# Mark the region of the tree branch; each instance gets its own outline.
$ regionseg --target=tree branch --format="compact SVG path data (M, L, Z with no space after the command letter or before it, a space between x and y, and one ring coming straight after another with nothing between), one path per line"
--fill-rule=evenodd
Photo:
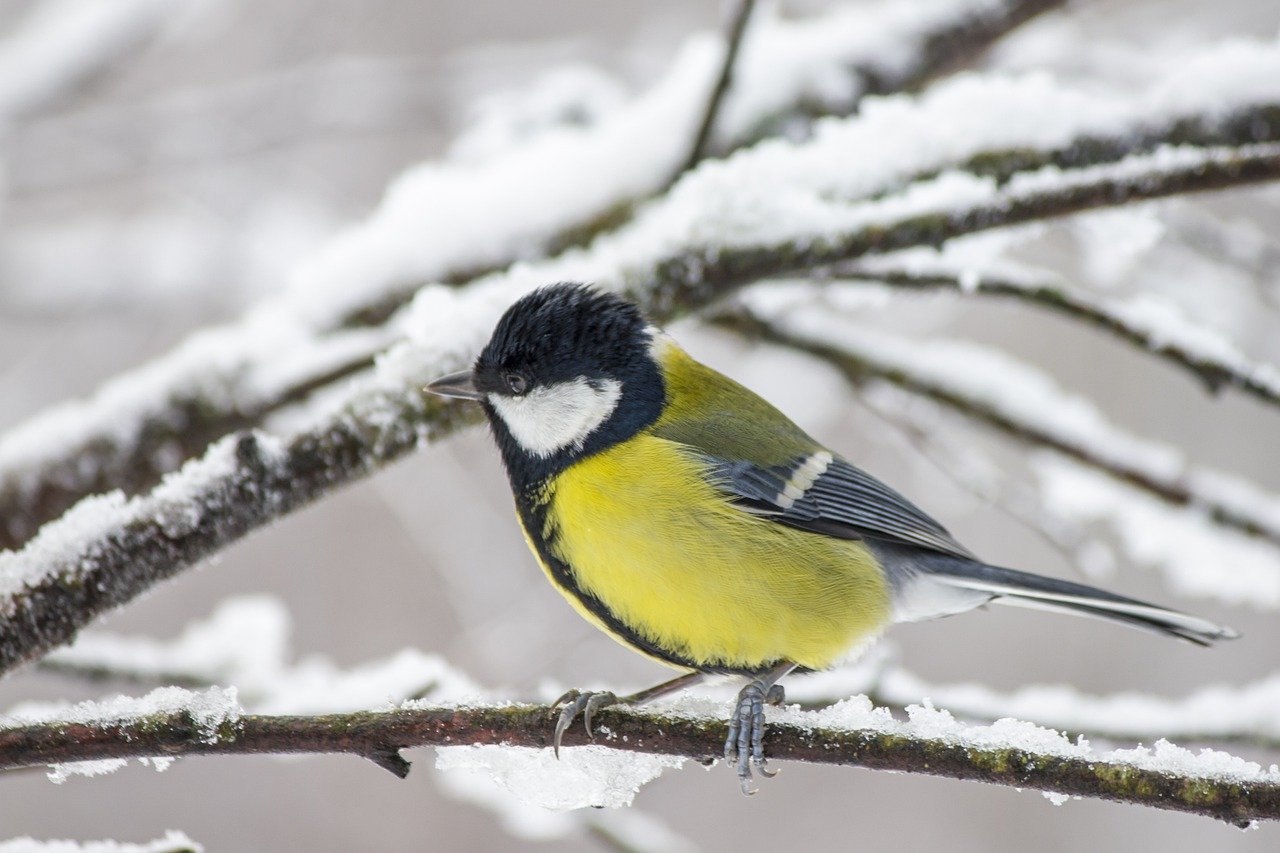
M731 84L734 66L755 4L755 0L738 0L726 34L724 55L719 72L710 92L704 112L688 154L680 169L680 173L690 170L706 156L706 148L723 100Z
M124 723L47 723L0 730L0 769L81 761L154 756L341 753L364 757L402 778L410 768L398 751L407 747L481 744L549 748L554 709L547 706L498 706L448 707L303 717L250 715L223 722L212 733L185 712L159 714ZM774 722L770 726L764 749L770 758L933 775L1114 801L1207 816L1239 825L1280 818L1280 783L1260 772L1256 778L1215 776L1192 768L1181 774L1160 766L1103 754L1053 754L975 740L912 735L895 727L843 729ZM563 737L566 747L593 743L622 751L683 756L706 763L720 756L727 727L723 721L610 709L598 713L596 739L589 739L582 726L571 727Z
M1280 373L1266 366L1248 363L1243 357L1227 360L1218 354L1195 348L1152 330L1124 313L1124 307L1093 300L1056 282L1028 281L985 274L972 277L945 272L918 272L906 269L891 269L878 264L867 266L852 265L834 270L829 280L836 281L846 278L908 291L928 291L945 290L967 295L992 296L1023 302L1066 317L1110 334L1122 341L1190 373L1212 394L1229 387L1235 388L1269 405L1280 406Z

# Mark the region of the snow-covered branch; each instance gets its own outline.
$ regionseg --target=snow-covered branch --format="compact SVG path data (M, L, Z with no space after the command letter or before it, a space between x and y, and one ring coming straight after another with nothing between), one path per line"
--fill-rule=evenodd
M1027 685L1006 692L977 683L933 683L922 678L899 662L892 646L882 643L852 666L812 675L793 683L787 696L807 708L822 708L863 693L875 704L902 713L910 706L928 702L966 721L990 724L1008 718L1030 721L1068 734L1112 741L1134 740L1148 742L1164 739L1180 743L1201 743L1216 747L1233 744L1271 750L1280 749L1280 716L1274 712L1280 705L1280 672L1240 685L1215 684L1199 688L1184 697L1164 697L1135 692L1093 696L1067 684Z
M771 758L935 775L1038 790L1061 797L1089 797L1204 815L1240 825L1280 818L1280 773L1209 749L1197 755L1162 741L1154 747L1102 752L1031 724L1007 720L986 727L958 724L947 712L914 706L907 721L899 721L861 696L816 713L788 707L773 713L765 751ZM232 705L210 709L208 697L197 695L197 712L180 706L134 715L0 727L0 769L46 764L189 755L340 753L365 757L401 777L410 769L399 750L419 746L451 747L488 744L546 750L550 746L552 707L530 705L421 707L309 717L243 715ZM594 741L578 726L565 733L565 746L603 745L609 749L711 761L721 753L726 726L719 718L678 712L605 710L598 714Z
M141 843L131 843L114 840L100 840L81 842L63 839L49 840L39 840L29 837L15 838L0 842L0 853L204 853L204 846L194 841L184 833L176 830L168 830L163 837Z
M1040 278L964 272L926 271L884 263L855 265L833 272L829 281L847 280L912 292L947 291L963 295L992 296L1027 303L1101 331L1192 374L1211 394L1233 387L1269 405L1280 406L1280 371L1271 365L1252 362L1227 341L1180 318L1174 306L1156 297L1142 297L1126 302L1096 299L1073 289L1062 282Z

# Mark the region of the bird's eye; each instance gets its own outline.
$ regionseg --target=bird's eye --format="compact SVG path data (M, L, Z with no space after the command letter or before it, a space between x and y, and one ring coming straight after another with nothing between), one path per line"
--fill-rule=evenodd
M513 395L522 395L527 391L528 385L527 379L522 375L518 373L508 373L504 377L509 389Z

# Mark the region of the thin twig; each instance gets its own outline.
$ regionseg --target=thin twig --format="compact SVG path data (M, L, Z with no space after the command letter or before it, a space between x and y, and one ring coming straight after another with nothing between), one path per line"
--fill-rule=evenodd
M1280 374L1261 366L1228 362L1210 353L1189 349L1178 341L1166 339L1138 325L1110 306L1074 292L1058 283L1018 281L985 274L970 277L948 273L925 273L881 268L877 265L866 268L854 264L834 272L831 278L884 284L896 289L920 291L947 290L968 295L1003 297L1027 303L1064 316L1100 330L1191 373L1212 394L1230 386L1272 406L1280 406Z
M185 712L158 714L127 722L38 724L0 730L0 769L101 759L151 756L342 753L364 757L402 778L411 768L399 751L407 747L483 744L545 748L551 743L553 707L503 705L364 712L309 717L248 715L221 723L211 732ZM1244 826L1256 820L1280 819L1280 784L1261 780L1241 781L1152 769L1101 755L1084 757L1035 752L1007 745L990 745L885 730L816 728L786 723L772 723L764 744L769 758L926 774L1108 800L1202 815ZM596 714L596 738L590 739L582 726L571 727L563 736L566 747L593 743L622 751L683 756L708 763L721 755L727 725L719 720L686 718L651 712L607 709Z
M706 156L708 143L723 101L731 85L734 67L747 26L755 5L755 0L738 0L726 34L726 48L719 72L710 93L698 128L686 159L680 168L680 172L688 171Z

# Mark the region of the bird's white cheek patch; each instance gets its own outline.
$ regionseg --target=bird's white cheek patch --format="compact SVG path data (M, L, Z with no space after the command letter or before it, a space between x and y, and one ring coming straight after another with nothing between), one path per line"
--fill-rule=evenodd
M521 447L533 455L546 458L570 446L580 448L588 436L610 417L621 395L621 383L612 379L596 380L593 384L582 378L573 381L538 387L521 397L490 394L489 401Z

